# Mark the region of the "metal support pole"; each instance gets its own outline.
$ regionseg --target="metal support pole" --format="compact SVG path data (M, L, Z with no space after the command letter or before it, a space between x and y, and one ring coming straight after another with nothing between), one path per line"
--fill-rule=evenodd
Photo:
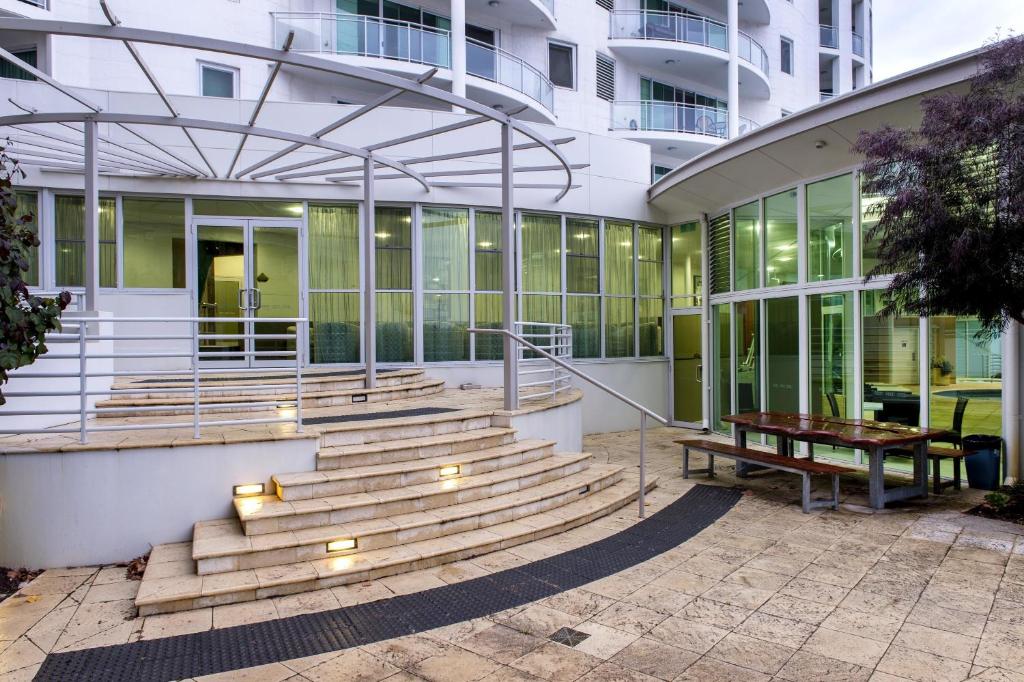
M302 413L303 388L302 383L303 351L303 339L305 336L302 332L303 323L299 322L296 326L295 342L296 348L296 353L295 357L296 363L296 413L295 417L296 423L296 431L299 433L303 432Z
M640 440L639 463L639 474L640 472L638 501L639 509L639 518L643 519L645 516L645 493L646 481L645 440L646 421L647 417L646 413L640 412Z
M200 402L199 347L199 333L200 323L198 319L190 323L192 334L193 405L193 435L194 439L200 438Z
M364 160L363 168L364 174L364 220L366 228L364 233L363 250L364 269L363 348L366 375L364 384L367 389L376 388L376 326L375 275L375 208L374 185L374 161L372 152Z
M85 281L85 310L94 311L98 309L99 269L99 241L98 237L99 225L98 170L98 145L97 122L92 119L86 119L84 126L84 194Z
M501 247L502 251L502 292L503 328L510 333L515 333L515 255L514 212L513 157L514 128L505 122L502 126L501 164L502 216ZM506 333L503 337L504 367L504 410L517 410L519 406L517 344L511 336Z
M82 319L78 321L79 353L80 389L80 443L85 444L88 438L87 430L88 390L87 367L87 344L86 337L87 325L86 320Z

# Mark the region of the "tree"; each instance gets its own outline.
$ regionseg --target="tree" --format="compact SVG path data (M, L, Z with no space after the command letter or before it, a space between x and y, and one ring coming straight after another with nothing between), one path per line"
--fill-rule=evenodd
M877 224L866 236L878 243L879 264L868 278L896 272L888 288L883 315L951 315L978 316L984 334L998 334L1010 320L1024 323L1024 35L997 42L980 56L980 68L966 92L937 95L922 100L922 123L917 131L887 127L871 132L862 132L853 149L867 157L863 170L865 192L885 197L876 207Z
M32 221L32 215L18 215L17 199L12 180L16 177L23 177L24 173L13 159L0 146L0 389L9 380L9 371L31 364L48 350L44 342L46 333L61 330L60 315L70 301L70 294L66 291L54 298L42 298L30 294L23 278L29 268L30 258L34 257L32 250L40 245L38 237L28 226ZM7 401L0 390L0 405Z

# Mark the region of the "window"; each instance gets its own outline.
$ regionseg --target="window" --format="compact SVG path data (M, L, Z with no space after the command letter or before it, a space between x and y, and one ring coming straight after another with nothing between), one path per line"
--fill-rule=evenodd
M377 325L377 359L382 362L413 362L413 309L412 278L412 221L411 210L406 207L377 207L375 214L375 238Z
M659 227L639 227L638 232L638 274L640 299L639 304L639 356L658 356L663 354L664 327L663 274L663 230Z
M736 303L734 307L735 323L735 354L734 361L736 368L735 376L736 412L741 414L760 410L761 394L761 359L759 313L759 301L744 301Z
M566 218L566 289L569 294L567 302L567 323L573 326L573 356L579 358L601 356L600 342L600 299L597 295L600 290L599 223L595 220L580 218ZM582 296L576 294L591 294Z
M615 100L615 61L610 58L598 53L596 56L596 93L599 98L609 101Z
M847 278L852 276L852 237L853 189L851 174L847 174L807 185L808 271L808 282Z
M85 286L85 200L83 196L56 196L55 201L55 261L57 286ZM99 203L98 239L99 243L99 282L101 287L117 287L116 201L112 198L100 198Z
M766 267L765 282L766 286L776 286L798 283L798 253L797 191L793 189L765 198L765 213L766 235L765 253Z
M185 216L184 199L134 198L125 197L123 201L124 279L123 286L129 288L186 288L185 253Z
M360 319L359 244L359 209L355 204L343 205L320 205L310 204L308 211L310 354L313 363L354 363L359 361L361 344Z
M0 58L0 78L6 78L33 81L37 78L21 67L5 59ZM36 48L32 48L18 51L12 51L13 56L34 67L38 66L37 60L38 56Z
M672 307L676 308L696 306L700 305L702 284L700 223L695 221L683 224L671 230L672 296Z
M423 311L423 347L424 361L468 361L470 357L469 344L469 210L457 208L424 207L422 213L423 269L424 289L429 290L424 294Z
M634 355L634 295L635 291L634 268L633 224L614 221L605 221L605 303L606 357L626 357Z
M497 292L502 290L501 213L475 211L475 292ZM474 293L475 326L479 328L500 328L502 321L502 295L498 293ZM493 334L476 334L475 339L475 360L501 360L503 356L503 340L501 336Z
M780 40L780 67L782 72L793 76L794 69L793 66L793 40L783 37Z
M199 64L200 72L200 92L202 96L209 97L234 98L238 96L237 83L238 70L232 67L202 63Z
M34 192L25 192L17 191L16 198L15 216L19 218L27 215L30 219L23 225L38 236L38 195ZM23 279L28 286L39 286L39 247L30 247L29 268L24 274Z
M550 81L556 86L568 88L575 88L575 46L563 43L549 42L548 67Z
M759 202L755 201L735 209L733 213L734 234L733 243L734 290L738 291L760 287L761 230L760 229Z
M721 433L729 433L731 429L730 425L722 420L723 417L732 413L731 386L732 368L731 364L730 321L731 313L730 304L726 303L711 306L712 322L712 335L711 344L712 354L716 361L716 370L712 377L712 429Z
M651 166L652 172L652 184L656 182L669 173L673 169L671 167L654 164Z

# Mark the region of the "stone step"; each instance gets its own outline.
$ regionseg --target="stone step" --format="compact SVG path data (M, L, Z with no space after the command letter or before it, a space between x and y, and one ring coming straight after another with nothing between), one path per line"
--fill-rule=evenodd
M237 518L197 523L194 530L192 553L200 575L249 569L327 557L327 543L341 539L355 539L359 550L365 552L487 527L544 512L552 511L617 483L622 478L622 467L597 463L584 471L521 491L423 512L416 512L380 519L246 537Z
M466 559L560 533L582 525L613 512L634 500L639 492L636 479L628 479L563 506L554 512L543 512L489 527L382 549L362 551L308 561L202 576L182 567L182 575L144 577L135 601L140 617L298 593L380 578ZM656 487L657 477L651 477L647 489Z
M420 381L390 386L380 386L374 389L356 388L337 391L325 391L303 396L303 409L350 405L354 403L375 403L421 397L444 391L444 379L424 379ZM168 416L192 414L193 398L180 396L172 398L118 398L97 402L97 408L116 408L115 411L96 414L97 418L120 418L134 416ZM275 402L293 403L296 398L294 391L284 391L276 393L261 395L230 395L202 396L199 403L204 406L202 414L266 410L272 408L260 403ZM123 412L117 409L126 407L168 408L149 410L143 413Z
M336 469L403 462L426 458L449 456L502 445L512 442L516 433L514 429L497 427L458 432L357 445L344 445L321 448L318 454L317 467L318 471L328 471Z
M295 383L294 373L268 367L265 374L203 374L201 380L201 388L224 388L205 392L204 396L230 395L235 396L259 396L274 395L284 391L291 393ZM163 382L160 377L143 378L118 381L112 387L113 395L124 394L117 399L168 399L181 398L183 394L179 389L192 390L192 378L184 377L165 377ZM318 393L363 388L366 374L361 371L318 371L305 368L303 372L302 382L304 395ZM424 370L416 368L380 371L377 375L377 384L379 388L423 381ZM236 386L251 386L255 384L264 385L262 389L247 389L239 393L232 390ZM176 389L170 393L165 389ZM143 390L147 393L136 392Z
M322 471L280 474L273 476L278 498L285 501L303 500L352 493L369 492L409 486L443 480L452 480L453 476L472 476L548 457L552 454L555 441L525 440L496 447L451 455ZM442 476L443 467L459 467L455 472Z
M372 492L356 493L288 502L271 495L235 498L234 505L246 535L257 535L376 519L439 508L521 490L575 473L588 467L592 458L589 453L554 454L543 459L482 474Z
M367 420L359 420L336 423L324 423L317 426L321 433L320 451L338 446L353 445L366 445L400 440L471 431L491 427L492 412L480 410L455 410L448 412Z

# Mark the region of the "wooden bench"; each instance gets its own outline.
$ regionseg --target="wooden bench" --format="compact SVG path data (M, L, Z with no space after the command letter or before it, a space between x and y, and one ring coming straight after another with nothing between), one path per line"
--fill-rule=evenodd
M965 456L972 452L960 449L936 447L928 447L927 454L932 464L933 490L934 494L940 494L944 488L952 487L957 491L961 490L961 464ZM952 460L953 466L953 479L949 481L941 481L941 462L944 458ZM903 450L892 450L888 454L911 457L913 453Z
M721 456L740 462L755 464L774 469L802 475L802 508L804 513L809 513L811 509L826 507L837 509L839 501L839 474L853 473L853 469L802 458L788 457L705 439L678 439L673 442L683 445L683 477L688 478L691 473L704 473L710 478L714 476L714 456ZM831 476L832 492L831 498L819 499L811 499L811 478L814 474ZM692 471L689 466L689 453L691 449L705 452L709 458L707 468Z

